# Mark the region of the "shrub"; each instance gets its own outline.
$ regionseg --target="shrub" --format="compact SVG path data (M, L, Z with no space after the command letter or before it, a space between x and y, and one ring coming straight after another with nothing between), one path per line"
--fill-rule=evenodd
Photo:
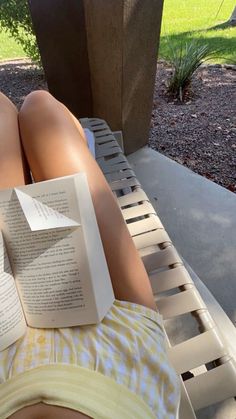
M183 42L177 45L173 45L170 40L168 43L169 49L169 53L167 58L165 59L169 62L173 69L172 75L169 81L168 86L168 90L173 96L177 97L181 101L183 101L184 94L185 90L188 86L194 73L201 64L206 61L214 57L219 51L213 50L211 46L207 44L203 44L200 40L190 40L183 43Z
M28 56L34 61L40 64L41 60L40 55L38 48L37 43L32 24L32 22L27 0L0 0L0 28L5 30L10 33L11 36L15 38L16 41L22 45L22 47Z

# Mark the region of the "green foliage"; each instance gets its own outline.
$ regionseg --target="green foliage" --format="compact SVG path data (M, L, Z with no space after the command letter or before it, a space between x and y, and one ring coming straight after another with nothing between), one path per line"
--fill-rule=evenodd
M41 61L36 39L33 28L29 9L28 5L27 0L0 0L0 27L10 33L11 36L20 44L27 55L34 61L38 63Z
M186 88L189 84L193 74L202 63L214 57L219 52L207 44L203 44L198 41L194 40L189 40L188 42L177 44L179 45L173 45L170 37L169 42L169 51L168 55L167 60L171 65L173 70L172 75L169 81L168 88L169 92L174 96L179 98L183 102L184 92Z
M20 44L17 43L11 35L10 35L4 30L0 30L0 61L3 60L15 59L27 57L26 53L23 50Z

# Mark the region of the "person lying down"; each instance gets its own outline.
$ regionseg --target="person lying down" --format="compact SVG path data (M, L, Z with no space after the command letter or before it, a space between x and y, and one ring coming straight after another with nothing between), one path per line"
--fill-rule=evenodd
M35 182L56 178L81 172L86 173L115 297L115 301L100 324L67 328L39 329L28 327L25 335L16 342L0 352L0 418L23 419L53 418L62 419L100 418L105 419L120 419L177 418L180 397L179 380L167 358L165 347L165 340L161 317L158 313L146 271L131 238L119 208L111 190L87 145L86 136L79 122L66 107L45 91L37 91L27 95L19 112L6 96L0 93L0 190L31 183L30 171Z

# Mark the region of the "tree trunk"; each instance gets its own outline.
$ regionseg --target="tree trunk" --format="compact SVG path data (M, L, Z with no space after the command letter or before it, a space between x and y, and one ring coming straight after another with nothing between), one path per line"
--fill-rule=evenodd
M230 24L233 26L235 26L236 24L236 5L229 20Z

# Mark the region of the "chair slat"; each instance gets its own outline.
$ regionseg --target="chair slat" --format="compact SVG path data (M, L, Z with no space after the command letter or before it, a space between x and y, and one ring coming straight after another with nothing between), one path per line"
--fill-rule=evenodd
M97 137L96 138L96 148L101 149L102 146L108 143L110 144L111 143L115 143L113 134L109 133L111 134L106 134L105 136Z
M168 235L164 229L159 229L154 231L145 233L134 237L133 238L135 245L138 250L144 248L154 245L158 245L163 243L164 242L170 242L170 239Z
M197 376L185 381L185 386L188 393L190 397L194 410L197 410L202 408L224 400L230 397L235 397L236 391L236 370L235 361L231 360L203 374Z
M122 190L123 188L132 187L136 187L140 186L140 184L137 179L133 177L133 178L121 180L119 181L115 181L110 183L110 186L113 191L118 190Z
M104 166L103 174L105 175L118 172L124 170L130 169L130 165L126 164L128 163L124 161L120 161L122 162L116 164L114 163L113 163L108 166L102 159L102 163L98 165L102 168Z
M110 129L109 128L104 126L96 127L96 128L93 126L91 127L94 134L96 138L103 137L107 135L110 135L111 133Z
M184 314L196 311L196 310L205 309L206 307L197 290L193 287L193 288L179 293L177 294L161 298L157 300L157 306L164 319L166 319L178 316Z
M186 270L184 266L177 266L177 267L163 271L155 273L151 273L150 272L149 277L154 295L160 293L179 287L188 284L192 284L193 282L190 276Z
M130 168L130 166L125 158L125 156L120 153L116 156L112 157L108 159L106 159L102 157L98 158L96 156L96 160L100 166L100 164L103 164L104 166L104 170L108 169L111 167L116 164L125 163L128 165L126 166Z
M109 183L117 180L121 180L126 179L132 177L136 177L134 172L130 169L125 169L127 170L120 170L112 173L106 174L106 177L109 182Z
M99 157L103 157L111 155L113 155L120 152L121 150L119 146L117 145L111 145L111 147L108 143L107 147L102 150L101 151L98 147L96 150L96 155L99 159Z
M182 265L182 262L177 252L174 247L175 246L170 246L165 249L159 251L142 257L143 261L148 273L154 271L163 267L172 265L176 263L181 263Z
M144 201L149 201L149 200L145 192L141 189L138 189L140 190L128 194L118 198L118 203L121 208L132 204L137 203Z
M119 146L112 135L107 135L104 139L101 136L96 142L96 151L99 151L99 155L97 153L97 157L98 156L102 156L104 151L106 152L109 149L111 149L115 147L119 147Z
M194 337L173 347L169 348L168 354L173 365L177 373L180 374L202 365L218 359L226 355L227 355L227 351L219 334L216 327L212 329Z
M138 221L132 220L132 222L127 224L127 226L132 237L139 234L157 229L164 229L162 224L159 218L156 214L154 215L152 214L146 218L143 219Z
M147 201L145 201L145 202L139 205L136 205L122 210L122 213L125 220L128 220L132 218L135 218L151 214L155 214L155 211L152 205Z

